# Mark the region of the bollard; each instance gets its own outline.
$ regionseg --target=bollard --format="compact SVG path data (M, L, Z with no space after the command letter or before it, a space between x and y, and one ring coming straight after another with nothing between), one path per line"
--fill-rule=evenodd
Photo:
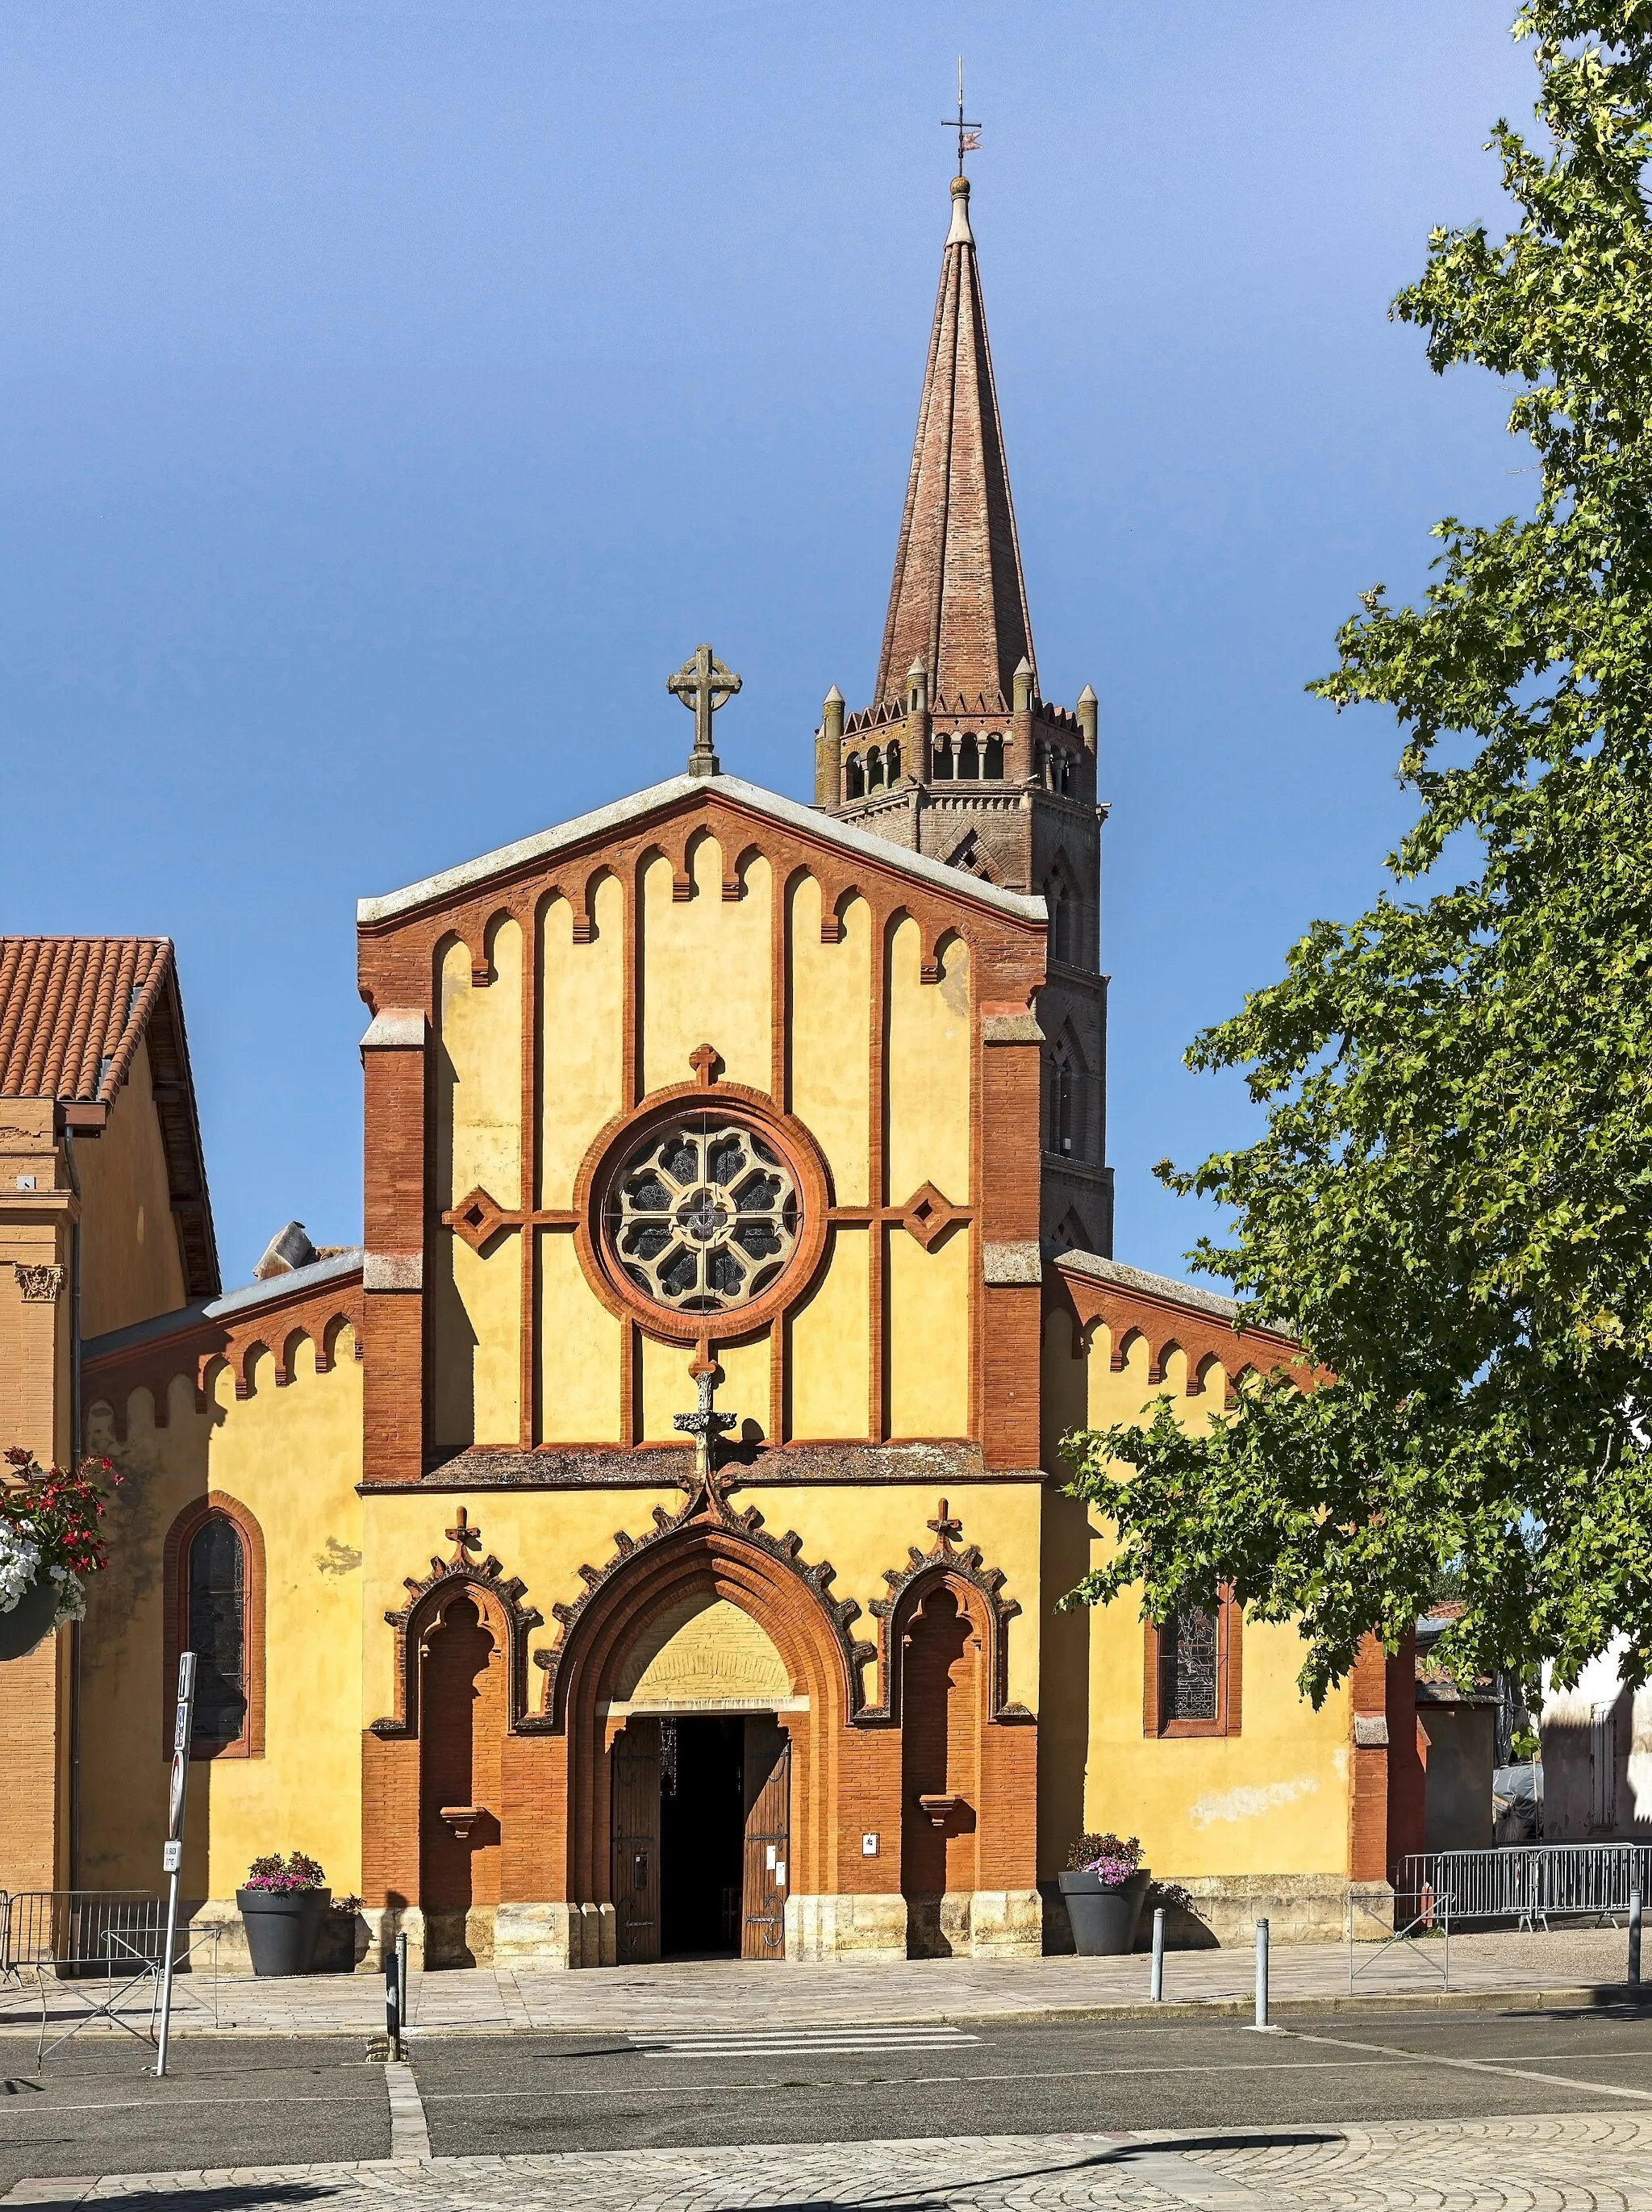
M1260 2030L1269 2028L1269 1923L1267 1918L1259 1918L1255 1924L1254 2027Z
M1637 1888L1631 1893L1629 1909L1628 1936L1627 1978L1629 1987L1638 1988L1641 1984L1641 1949L1643 1901L1640 1891Z
M1163 1907L1155 1909L1153 1921L1150 1995L1151 2002L1163 2002L1165 1928L1165 1911Z
M386 1956L385 1962L386 2036L392 2059L398 2061L402 2057L401 2038L401 2014L398 1958L393 1948Z
M404 1929L398 1933L396 1941L396 1955L401 2038L405 2038L409 2021L408 1939ZM398 2058L404 2056L399 2040L396 2054Z

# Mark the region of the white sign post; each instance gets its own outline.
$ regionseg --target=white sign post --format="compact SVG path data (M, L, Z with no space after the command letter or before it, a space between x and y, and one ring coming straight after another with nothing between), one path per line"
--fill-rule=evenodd
M156 2076L162 2077L167 2072L187 1780L191 1753L197 1657L193 1651L184 1651L179 1659L169 1795L167 1836L163 1847L163 1869L168 1876L169 1889L161 1983Z

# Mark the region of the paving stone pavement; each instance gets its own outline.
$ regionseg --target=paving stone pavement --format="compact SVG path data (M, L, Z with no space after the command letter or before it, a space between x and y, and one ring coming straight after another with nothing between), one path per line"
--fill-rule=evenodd
M623 2032L690 2025L701 2029L878 2020L963 2018L1138 2007L1147 2000L1148 1959L1138 1954L1122 1959L1053 1958L995 1962L945 1960L757 1966L726 1959L568 1972L485 1967L413 1976L409 2017L416 2031ZM1454 1995L1574 1997L1580 1990L1621 1986L1625 1970L1626 1935L1608 1929L1457 1936L1450 1947ZM363 1973L275 1981L222 1978L216 1985L218 2027L287 2035L380 2031L383 2024L383 1984L378 1975ZM1201 2005L1248 2006L1252 1990L1253 1955L1243 1948L1171 1953L1166 1960L1166 1999ZM1442 1995L1442 1943L1413 1948L1356 1947L1358 1995L1415 2001ZM1346 2002L1349 1954L1339 1945L1277 1946L1272 1954L1274 2003ZM0 1990L0 2031L39 2029L40 1998L32 1989ZM211 2032L212 2018L190 2005L174 2014L174 2033ZM68 2023L77 2008L52 1994L48 2010ZM210 1978L191 1977L190 1993L211 2002Z
M1225 2133L1212 2136L1066 2134L538 2156L404 2160L20 2182L3 2201L7 2208L117 2202L132 2212L288 2212L305 2205L323 2212L698 2212L815 2211L831 2204L888 2212L1078 2212L1115 2207L1163 2212L1194 2205L1212 2212L1647 2212L1652 2206L1652 2118L1577 2115Z

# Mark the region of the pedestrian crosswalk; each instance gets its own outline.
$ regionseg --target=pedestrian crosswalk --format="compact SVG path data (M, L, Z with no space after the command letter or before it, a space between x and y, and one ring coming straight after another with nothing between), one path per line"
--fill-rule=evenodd
M764 2030L732 2030L677 2034L633 2033L629 2039L641 2056L659 2059L764 2058L788 2056L845 2056L926 2050L942 2050L978 2043L980 2037L945 2024L915 2022L798 2025Z

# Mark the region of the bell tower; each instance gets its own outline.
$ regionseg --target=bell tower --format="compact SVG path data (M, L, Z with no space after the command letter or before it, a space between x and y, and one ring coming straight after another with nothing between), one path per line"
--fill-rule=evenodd
M1106 1164L1106 980L1100 969L1100 832L1106 809L1096 801L1098 702L1087 684L1072 709L1052 704L1041 693L969 212L970 181L962 173L951 180L951 210L873 701L853 714L834 685L816 739L816 805L860 829L1011 890L1044 896L1049 908L1048 979L1036 1006L1044 1040L1041 1231L1047 1252L1078 1247L1111 1256L1113 1176Z

